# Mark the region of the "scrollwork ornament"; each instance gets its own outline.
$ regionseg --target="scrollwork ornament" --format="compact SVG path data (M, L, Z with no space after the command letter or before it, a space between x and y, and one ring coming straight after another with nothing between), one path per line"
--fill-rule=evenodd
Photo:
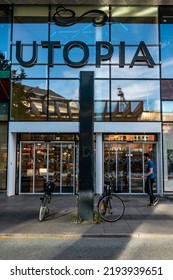
M76 15L74 11L70 9L68 9L63 6L58 6L54 15L53 14L53 19L56 25L61 26L71 26L82 20L85 16L90 14L94 14L93 18L92 16L92 21L94 26L101 26L105 25L106 21L107 21L108 17L106 13L100 10L96 10L96 9L85 12L85 13L78 17L76 17Z

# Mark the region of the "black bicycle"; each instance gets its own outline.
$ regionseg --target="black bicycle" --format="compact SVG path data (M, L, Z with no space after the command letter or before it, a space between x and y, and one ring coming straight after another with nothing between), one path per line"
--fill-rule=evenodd
M98 208L98 212L101 218L106 221L109 222L114 222L120 219L123 215L125 210L125 206L123 201L119 196L115 194L112 190L114 186L113 185L112 178L110 178L110 182L104 186L104 191L102 195L100 196L97 207Z
M51 199L53 191L54 191L56 178L52 179L54 180L48 180L45 185L45 190L44 195L40 198L41 202L39 213L39 221L42 221L49 212L49 207L48 207L51 201ZM48 179L45 176L43 177L46 179Z

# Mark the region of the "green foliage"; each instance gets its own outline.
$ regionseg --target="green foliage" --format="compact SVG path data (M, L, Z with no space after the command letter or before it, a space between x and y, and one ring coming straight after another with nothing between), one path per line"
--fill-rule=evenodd
M102 222L102 219L97 211L95 211L94 214L94 222L99 224L100 223Z
M9 71L10 69L9 60L5 59L5 55L2 53L0 53L0 70L5 71Z

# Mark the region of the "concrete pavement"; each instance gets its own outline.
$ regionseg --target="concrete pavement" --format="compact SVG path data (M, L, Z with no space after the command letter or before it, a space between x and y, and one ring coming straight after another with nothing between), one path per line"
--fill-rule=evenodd
M148 196L121 196L125 204L125 212L123 217L119 221L112 223L108 223L104 221L99 223L93 222L89 222L77 223L76 218L77 205L76 200L76 196L72 195L53 195L50 207L50 213L43 222L39 222L38 217L40 202L40 195L25 195L6 197L0 193L0 238L45 238L54 237L61 238L100 237L137 237L162 238L166 237L173 238L173 196L161 197L159 203L154 207L147 206L149 201ZM99 197L95 196L95 206Z

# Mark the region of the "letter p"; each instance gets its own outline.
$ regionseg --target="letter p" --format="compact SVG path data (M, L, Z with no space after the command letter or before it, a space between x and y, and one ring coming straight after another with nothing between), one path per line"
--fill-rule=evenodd
M111 58L113 54L113 47L111 43L103 41L99 42L96 42L96 68L100 68L101 62L102 61L107 60ZM104 48L108 50L107 54L101 54L101 49Z

